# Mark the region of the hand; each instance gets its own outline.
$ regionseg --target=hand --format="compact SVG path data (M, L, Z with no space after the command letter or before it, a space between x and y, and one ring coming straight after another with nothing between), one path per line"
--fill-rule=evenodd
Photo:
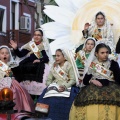
M91 80L90 82L97 86L102 87L103 85L97 80Z
M61 86L63 85L59 86L59 92L61 92L65 91L65 86Z
M77 55L77 54L75 54L74 58L76 61Z
M8 77L9 77L9 74L6 72L5 76Z
M17 49L17 42L16 42L12 40L11 39L9 44L13 49Z
M90 25L89 23L85 23L84 28L85 31L88 30L88 29Z
M11 70L7 70L6 73L6 77L9 77L10 75Z
M78 78L80 84L81 84L83 80Z
M32 62L34 63L39 63L40 61L41 60L37 59Z

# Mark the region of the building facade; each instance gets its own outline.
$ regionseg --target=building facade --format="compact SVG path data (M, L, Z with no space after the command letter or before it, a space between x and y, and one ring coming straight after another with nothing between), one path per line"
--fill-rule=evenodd
M28 3L25 2L25 0L0 0L0 45L9 45L9 42L11 39L17 42L18 44L18 46L20 46L31 40L31 38L33 35L33 34L35 27L35 5L34 0L28 0Z

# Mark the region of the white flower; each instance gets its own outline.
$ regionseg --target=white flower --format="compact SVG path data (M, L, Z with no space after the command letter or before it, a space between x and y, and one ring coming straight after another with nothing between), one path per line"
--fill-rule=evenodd
M117 13L120 13L120 0L55 0L55 1L58 5L59 6L47 5L45 7L44 13L48 16L55 21L44 24L41 26L45 32L46 37L50 39L55 39L54 41L50 43L51 51L52 49L52 54L54 54L56 49L61 48L67 48L73 50L75 47L84 42L82 39L82 31L86 22L88 22L90 23L95 14L99 11L103 11L106 15L109 20L113 25L113 27L115 35L115 42L116 40L117 42L120 31L120 15Z

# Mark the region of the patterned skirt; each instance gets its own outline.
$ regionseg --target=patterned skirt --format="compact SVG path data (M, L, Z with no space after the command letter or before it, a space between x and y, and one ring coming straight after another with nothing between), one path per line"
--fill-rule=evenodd
M74 106L74 104L73 104L70 111L69 120L120 120L120 107L113 105L101 105L103 104L99 105L94 105L96 104L92 105L84 106L78 107L80 106Z
M91 84L80 89L82 90L80 92L75 99L74 103L76 107L77 106L84 106L92 104L103 104L112 105L116 105L120 107L120 85L116 84L112 82L109 82L109 85L101 87L96 86L92 84Z
M114 83L110 82L108 86L98 87L92 84L87 86L83 87L80 92L76 97L72 106L70 113L70 120L120 120L120 114L119 116L120 108L120 85L118 85Z

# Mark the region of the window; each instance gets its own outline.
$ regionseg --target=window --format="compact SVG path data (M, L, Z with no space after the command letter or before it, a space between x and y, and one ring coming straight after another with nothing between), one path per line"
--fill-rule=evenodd
M17 3L13 2L12 3L12 14L11 12L12 18L12 29L15 29L15 4Z
M6 19L6 7L5 7L1 5L0 6L0 32L6 32L6 22L7 24Z
M31 15L26 13L23 13L25 19L24 22L24 26L27 26L25 27L30 33L31 31Z
M30 0L28 1L35 2L35 0L34 0Z
M41 3L41 0L29 0L30 2L37 3Z
M16 30L20 29L19 28L19 0L9 0L11 1L10 4L10 29L13 30L15 29Z
M3 25L3 21L4 13L4 9L1 9L0 7L0 31L2 31Z

